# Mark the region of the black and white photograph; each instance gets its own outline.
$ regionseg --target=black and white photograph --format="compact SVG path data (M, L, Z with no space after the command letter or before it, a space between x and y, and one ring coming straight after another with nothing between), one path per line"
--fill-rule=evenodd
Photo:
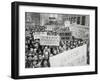
M13 2L12 5L12 58L11 62L12 66L12 68L11 75L12 73L12 78L16 79L33 78L51 77L62 76L83 75L93 74L97 74L97 7L91 6L71 5L52 4L46 3L41 3L21 2Z
M90 27L89 23L90 17L89 15L71 14L66 14L48 13L43 13L29 12L25 12L25 68L42 68L49 67L47 68L54 67L59 67L76 66L85 66L89 65L89 56L90 58L89 49L89 39L90 41L89 32Z

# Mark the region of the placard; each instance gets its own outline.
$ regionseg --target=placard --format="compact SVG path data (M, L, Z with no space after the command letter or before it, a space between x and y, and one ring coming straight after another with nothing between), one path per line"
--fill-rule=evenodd
M47 32L35 32L34 34L33 32L34 39L40 39L41 36L47 36Z
M40 39L40 44L43 45L55 46L59 46L60 38L59 36L41 36Z

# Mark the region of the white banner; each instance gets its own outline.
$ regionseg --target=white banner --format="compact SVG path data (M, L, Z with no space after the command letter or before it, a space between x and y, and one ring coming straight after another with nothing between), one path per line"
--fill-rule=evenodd
M51 67L55 67L64 66L71 66L82 65L86 65L87 61L87 45L83 45L83 46L78 47L68 51L65 51L62 53L52 57L50 57L50 63Z
M86 39L90 38L89 37L89 27L87 26L75 25L77 26L70 26L70 30L72 31L72 35L77 38Z
M41 36L47 36L47 32L35 32L34 34L33 32L34 39L40 39Z
M40 39L40 44L43 45L55 46L59 46L60 38L59 36L41 36Z

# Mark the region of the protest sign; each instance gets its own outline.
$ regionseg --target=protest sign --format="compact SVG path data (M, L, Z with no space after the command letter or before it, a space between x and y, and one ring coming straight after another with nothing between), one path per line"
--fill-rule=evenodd
M45 35L46 37L47 33L48 32L35 32L34 34L33 32L34 39L40 39L40 37Z
M43 45L55 46L59 46L60 38L59 36L51 36L47 35L49 36L41 36L40 39L40 44Z

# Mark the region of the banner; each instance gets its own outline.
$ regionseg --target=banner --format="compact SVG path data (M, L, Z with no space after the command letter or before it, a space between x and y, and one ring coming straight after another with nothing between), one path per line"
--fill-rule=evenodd
M60 38L59 36L41 36L40 39L40 44L43 45L55 46L59 46Z
M40 39L41 36L47 36L47 32L35 32L34 34L33 32L34 39Z
M72 36L74 36L76 38L85 39L89 39L89 27L88 26L84 26L78 25L80 26L77 25L75 26L70 26L70 30L72 31Z
M86 65L87 63L87 45L83 45L83 46L78 47L68 51L65 51L62 53L52 57L50 57L50 63L51 67L55 67L64 66L75 66L80 65L78 66L82 65Z

